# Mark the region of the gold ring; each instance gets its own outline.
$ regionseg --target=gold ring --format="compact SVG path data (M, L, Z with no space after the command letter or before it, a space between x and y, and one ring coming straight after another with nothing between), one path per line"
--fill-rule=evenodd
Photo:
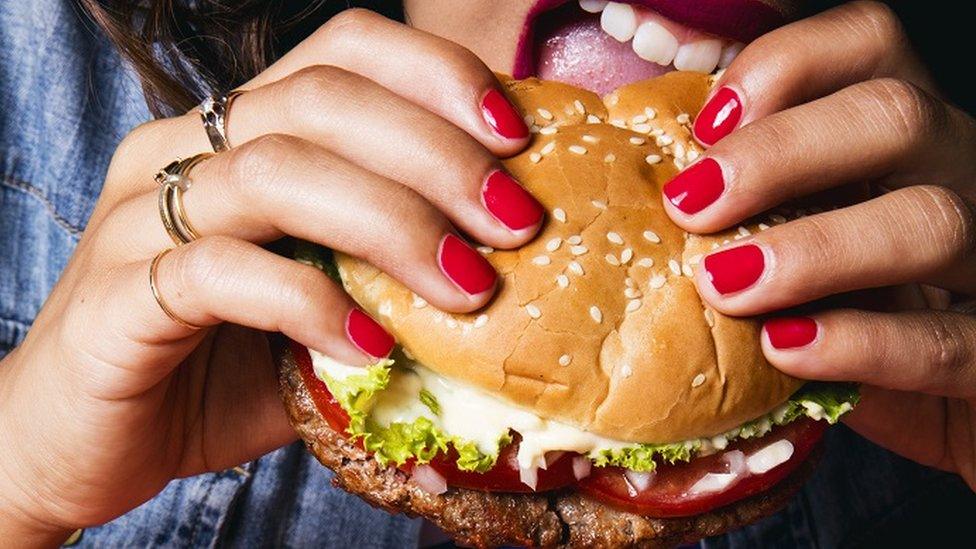
M156 174L155 179L160 186L158 197L158 207L160 216L166 232L177 246L189 243L199 238L199 234L193 227L188 218L183 203L183 193L189 190L193 183L189 176L190 171L199 163L213 156L213 153L200 153L185 160L179 159L169 164Z
M164 249L155 256L150 264L149 275L149 282L151 291L160 309L173 321L181 326L191 330L199 330L203 326L198 326L190 323L182 319L173 312L167 305L163 299L159 290L157 282L157 273L160 260L168 254L173 249Z

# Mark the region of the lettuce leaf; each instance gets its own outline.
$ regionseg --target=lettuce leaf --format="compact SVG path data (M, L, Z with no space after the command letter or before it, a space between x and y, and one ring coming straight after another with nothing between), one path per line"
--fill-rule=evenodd
M621 448L606 449L600 450L589 455L594 465L599 467L610 466L617 466L641 472L653 471L656 467L658 461L665 461L672 464L678 461L689 461L701 446L700 440L690 442L666 444L642 444Z

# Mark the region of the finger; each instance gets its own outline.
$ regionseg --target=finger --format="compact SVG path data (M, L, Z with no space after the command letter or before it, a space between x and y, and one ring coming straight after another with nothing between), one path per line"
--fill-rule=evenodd
M933 181L961 191L976 181L976 164L958 161L968 151L976 149L976 126L971 118L903 80L882 79L859 83L820 100L770 115L739 130L709 149L705 157L664 186L665 206L672 218L686 230L699 233L714 232L794 198L855 181L878 181L887 188L896 188L922 181Z
M448 219L415 191L376 175L295 137L267 136L202 163L192 174L195 185L184 194L184 207L189 220L200 235L227 235L261 244L289 235L312 241L363 258L393 276L434 305L449 311L470 311L484 304L494 292L496 276L488 261L455 236ZM142 258L171 244L158 216L155 193L125 203L101 230L111 236L104 239L107 250Z
M332 65L363 76L444 118L467 132L494 153L504 157L514 154L526 145L529 134L520 114L504 96L492 71L471 52L458 44L390 20L368 10L350 9L339 14L244 87L249 90L282 79L307 67L319 65Z
M788 317L769 320L764 325L762 339L764 353L773 365L786 373L805 379L861 382L888 389L919 392L944 396L970 398L976 395L976 321L972 316L948 312L931 312L878 313L850 310L826 312L808 317Z
M449 217L454 223L479 240L494 247L509 248L525 243L540 227L544 210L535 199L504 171L493 153L457 126L366 78L338 67L321 65L303 69L281 80L243 95L234 102L229 125L229 136L233 143L243 143L267 134L286 134L301 137L387 178L398 181L422 194Z
M699 290L704 298L718 310L733 315L748 315L781 309L835 294L860 289L931 280L948 289L972 289L976 266L971 252L976 244L976 216L972 207L956 194L944 187L918 186L898 190L861 204L800 219L765 230L706 256L695 274Z
M780 28L758 39L743 50L722 76L711 97L695 120L694 135L704 145L713 145L737 128L772 113L825 95L860 81L883 77L891 77L908 81L933 92L936 88L923 65L914 53L895 13L883 3L858 1L849 3Z
M323 273L314 268L275 255L245 241L219 236L206 238L172 250L159 261L155 280L161 300L177 318L192 325L207 327L227 322L271 332L280 332L311 348L317 349L346 364L365 364L390 353L394 343L392 337L378 324L357 308L354 302ZM203 334L174 321L159 305L149 287L150 261L140 261L123 267L103 282L97 298L83 301L89 303L70 321L79 323L79 333L90 333L90 326L105 326L105 311L114 316L108 320L115 330L101 330L86 342L93 357L127 357L128 363L106 370L112 378L101 383L111 398L122 398L155 385L198 344ZM116 376L120 368L126 375Z

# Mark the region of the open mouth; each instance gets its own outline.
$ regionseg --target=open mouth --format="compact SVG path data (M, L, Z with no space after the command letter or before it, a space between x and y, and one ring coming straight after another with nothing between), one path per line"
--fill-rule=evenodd
M529 12L517 50L513 73L517 79L532 76L563 82L604 94L622 85L676 70L710 73L729 64L748 42L784 22L783 16L770 7L756 0L707 0L696 2L677 0L625 0L619 3L600 0L539 0Z

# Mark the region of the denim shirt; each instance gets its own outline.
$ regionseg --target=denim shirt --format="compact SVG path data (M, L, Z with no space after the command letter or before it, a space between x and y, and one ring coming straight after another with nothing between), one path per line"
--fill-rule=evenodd
M138 82L106 41L68 0L0 2L0 358L21 341L72 252L97 199L115 144L134 126L149 119ZM415 547L417 543L420 521L381 512L331 485L331 473L315 461L300 444L293 444L235 469L173 481L154 499L108 524L88 527L76 545L93 547L138 546L208 547L239 546ZM958 508L976 509L971 493L953 476L934 472L894 456L839 427L828 435L828 456L812 480L786 510L749 528L703 542L708 547L827 547L869 545L880 539L906 541L897 534L907 524L924 533L947 527L919 522L919 517L949 501Z

